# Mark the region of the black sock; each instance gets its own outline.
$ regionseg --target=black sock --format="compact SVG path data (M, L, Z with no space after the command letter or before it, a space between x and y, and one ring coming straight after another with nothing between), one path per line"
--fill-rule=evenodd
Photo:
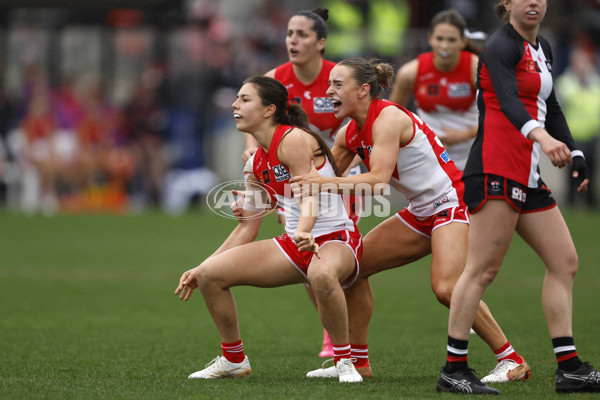
M447 360L446 364L444 368L446 372L451 373L460 370L464 370L468 369L467 356L468 340L458 340L448 336L447 356Z
M577 354L576 349L574 343L573 337L560 337L558 338L553 338L552 341L559 369L570 371L577 369L582 363Z

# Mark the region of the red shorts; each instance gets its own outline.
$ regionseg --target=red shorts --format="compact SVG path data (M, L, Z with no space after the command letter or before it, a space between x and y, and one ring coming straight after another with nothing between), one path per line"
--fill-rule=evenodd
M421 218L414 215L406 208L404 208L395 215L410 228L416 232L430 238L433 231L435 229L453 222L469 223L469 213L466 205L461 205L443 210L429 217Z
M362 236L357 230L350 232L346 230L341 230L315 238L315 242L321 247L330 242L342 242L351 250L355 258L355 268L353 272L342 284L342 288L346 288L352 285L355 281L359 272L359 262L362 255L363 246L362 245ZM296 244L293 239L285 233L273 239L279 248L295 267L305 278L308 283L307 272L309 265L312 260L314 253L310 251L298 251Z

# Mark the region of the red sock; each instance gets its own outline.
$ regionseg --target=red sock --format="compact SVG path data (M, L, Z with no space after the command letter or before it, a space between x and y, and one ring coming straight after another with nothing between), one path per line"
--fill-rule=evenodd
M351 355L354 360L353 361L356 368L360 368L369 367L368 349L368 345L366 344L363 345L351 344Z
M505 345L498 349L494 351L498 362L509 359L521 364L524 362L523 358L517 354L517 353L513 348L508 341Z
M240 363L245 359L245 355L243 349L243 344L241 339L237 341L232 343L222 343L221 346L224 357L229 361L233 363Z
M345 344L339 345L333 343L334 358L334 362L336 365L338 361L343 358L347 358L350 359L351 357L351 348L349 343Z

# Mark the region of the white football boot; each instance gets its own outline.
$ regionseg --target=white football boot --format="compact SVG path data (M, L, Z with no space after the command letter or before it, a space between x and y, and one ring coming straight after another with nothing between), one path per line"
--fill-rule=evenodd
M207 364L203 370L195 372L189 375L188 379L206 379L229 378L240 378L249 376L251 372L250 364L247 355L241 363L233 363L229 361L223 356L218 356Z
M513 360L507 359L499 362L493 370L480 381L483 383L500 383L518 380L524 380L528 379L531 373L530 368L527 363L523 360L523 363L519 364Z
M335 360L332 358L324 361L321 368L311 371L307 373L306 377L311 378L338 378L338 372L335 365L326 368L324 365Z
M335 367L337 371L339 379L339 382L343 383L347 383L362 382L363 380L362 376L358 373L351 359L343 358L338 361Z
M339 376L338 372L335 366L325 367L326 364L335 360L333 358L324 361L321 368L311 371L307 373L306 377L311 378L338 378ZM364 367L355 367L358 373L365 379L372 378L373 374L370 366Z

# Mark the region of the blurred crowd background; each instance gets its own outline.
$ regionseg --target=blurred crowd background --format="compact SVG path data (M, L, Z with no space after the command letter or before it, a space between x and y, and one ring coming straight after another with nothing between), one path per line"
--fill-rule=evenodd
M243 140L232 119L231 104L242 81L250 75L262 74L287 60L285 38L288 18L296 11L320 6L330 8L329 29L325 57L334 61L351 56L377 57L398 67L428 49L427 30L431 17L440 10L454 8L466 18L470 30L491 34L500 24L492 10L493 0L336 0L325 1L276 0L2 0L0 7L0 207L22 213L136 213L155 209L178 215L197 204L204 194L221 181L241 178ZM555 56L554 71L560 98L574 136L593 163L600 133L600 0L551 0L541 34L550 40ZM558 195L558 199L572 205L578 200L590 207L597 207L594 189L589 196L573 197L564 171L551 172L547 167L543 176Z

